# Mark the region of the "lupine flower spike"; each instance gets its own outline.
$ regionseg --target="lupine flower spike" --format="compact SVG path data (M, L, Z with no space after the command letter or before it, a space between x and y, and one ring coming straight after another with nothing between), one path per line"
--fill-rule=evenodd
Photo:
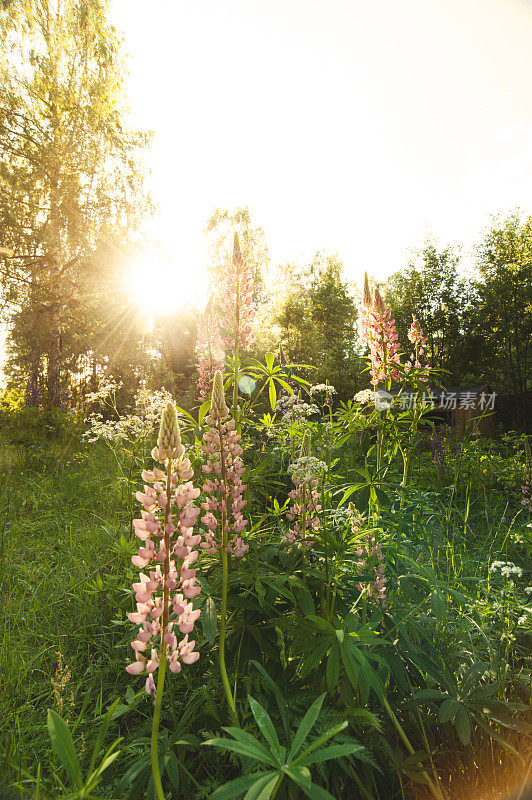
M398 338L395 324L390 308L386 307L378 289L375 289L373 306L370 312L370 326L371 334L370 339L371 377L371 382L376 387L381 381L386 385L389 381L398 379L398 372L395 365L400 363Z
M241 513L247 502L242 496L247 487L241 480L245 470L241 457L243 452L239 444L241 437L237 432L234 419L228 419L229 411L226 403L221 372L217 371L215 375L210 413L205 420L210 429L204 434L202 449L207 458L202 467L207 476L203 487L208 499L201 504L206 513L201 519L208 530L200 547L214 555L221 547L228 553L241 558L247 551L250 546L243 543L241 535L247 524Z
M382 381L386 386L393 380L398 380L398 373L397 366L400 362L399 351L399 344L395 324L390 308L386 307L378 289L375 289L372 302L367 273L365 275L363 297L358 312L358 329L359 337L370 351L369 357L371 362L371 382L375 387Z
M241 481L245 469L241 458L243 451L239 444L241 436L237 432L234 418L230 418L225 398L222 374L218 370L214 377L210 414L205 418L209 429L204 435L202 448L207 458L203 468L207 478L203 487L208 499L202 505L206 513L201 519L208 529L201 547L211 554L219 553L222 566L222 599L220 619L219 659L222 682L233 721L238 724L236 708L225 665L225 641L227 618L228 555L243 556L250 547L242 541L241 535L248 522L241 515L246 503L242 496L247 486Z
M308 534L312 535L320 526L319 514L322 505L318 502L320 496L317 488L320 474L326 467L325 463L310 455L310 434L306 430L302 443L299 458L288 467L295 488L288 494L293 503L286 514L287 519L295 524L285 532L286 540L291 544L298 542L307 547L312 547L314 541L306 538Z
M201 534L193 535L193 527L201 510L193 504L201 492L192 484L193 470L182 446L176 408L169 402L162 416L157 445L152 452L153 459L165 465L165 469L143 470L144 491L135 493L143 508L140 519L134 520L135 534L143 541L137 555L132 557L133 564L143 570L133 587L138 609L128 615L131 622L140 625L136 639L132 643L136 660L125 668L132 676L147 672L146 693L156 695L151 739L151 762L157 800L164 800L158 765L158 732L166 666L174 673L180 672L183 664L193 664L200 656L194 649L196 641L188 639L201 610L194 610L190 601L200 593L200 587L195 585L196 570L191 568L198 556L197 547L201 539ZM156 686L154 678L156 671L158 675Z
M214 315L211 301L209 301L205 310L198 322L198 336L196 345L199 397L201 402L205 401L211 391L215 372L219 369L223 369L223 346L217 322Z
M253 301L253 277L250 267L244 259L241 250L238 234L235 230L231 264L225 275L225 279L221 288L221 307L222 315L221 324L222 340L226 349L232 351L234 359L233 406L233 417L238 420L238 389L240 366L240 351L249 350L254 340L253 329L253 324L255 313L255 305Z
M221 323L223 345L230 350L249 350L254 340L253 327L255 312L255 305L253 301L253 276L249 266L243 257L238 234L235 230L231 265L227 272L222 286L221 307L223 316Z
M412 368L418 370L417 376L419 380L426 382L430 371L430 364L422 365L421 358L425 353L427 345L427 341L420 324L419 320L416 315L413 315L413 320L408 333L408 339L414 346L414 350L410 355L410 359L404 364L405 373L409 373Z

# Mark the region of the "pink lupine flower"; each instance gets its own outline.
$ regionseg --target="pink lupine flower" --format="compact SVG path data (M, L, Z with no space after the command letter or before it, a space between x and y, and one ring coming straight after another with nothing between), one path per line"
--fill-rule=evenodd
M387 383L391 380L397 380L399 376L397 367L400 363L399 351L400 347L395 324L390 308L386 307L378 289L375 289L372 302L366 273L363 298L358 313L358 333L362 342L370 351L369 357L371 362L371 382L375 387L381 382Z
M425 353L427 345L427 341L420 324L419 320L416 315L412 315L413 319L411 326L408 333L408 339L414 346L414 351L410 355L410 359L405 362L404 367L406 375L414 368L417 370L416 377L423 382L427 382L430 371L430 364L422 364L421 358Z
M245 470L241 457L243 452L239 444L241 437L237 432L234 419L228 418L229 414L225 399L221 372L217 371L214 380L210 413L205 419L209 427L203 438L202 450L206 456L206 461L202 468L208 477L203 486L207 498L201 505L206 513L201 519L208 529L200 546L210 554L215 554L220 547L238 557L244 556L250 545L244 544L240 535L248 523L241 513L247 502L242 496L247 487L241 480ZM230 533L234 536L229 540Z
M212 388L212 384L216 370L223 370L223 346L217 321L212 310L212 304L208 302L207 307L198 322L198 334L196 346L199 396L201 402L205 401Z
M397 380L399 376L395 365L400 365L399 351L400 347L396 330L395 322L392 316L390 307L386 307L378 289L375 289L373 306L369 314L370 322L370 334L371 382L375 387L381 382L385 383L390 380Z
M373 305L369 284L368 274L365 272L363 295L361 302L358 309L358 316L357 320L358 334L361 341L369 346L369 342L371 337L370 312Z
M138 610L128 615L131 622L141 626L132 645L136 660L125 668L129 674L138 675L147 671L146 690L147 694L155 694L156 685L152 674L158 669L161 658L168 658L171 672L179 672L183 663L192 664L200 655L193 652L194 642L189 643L187 638L201 612L188 602L199 594L200 587L195 585L196 571L192 567L198 556L197 547L201 539L201 534L193 535L193 527L201 510L193 504L201 492L192 485L193 470L182 446L175 408L169 403L162 419L157 445L152 452L153 459L165 464L165 469L143 470L144 490L136 493L137 500L142 504L141 518L133 521L135 534L143 541L137 555L132 557L132 564L148 571L139 573L139 581L132 584ZM186 637L180 641L176 635L176 629Z
M221 289L221 307L222 317L221 322L222 342L226 348L234 352L241 350L249 350L254 340L253 325L255 314L255 305L253 301L253 279L251 269L242 256L238 235L235 231L231 264L226 273Z

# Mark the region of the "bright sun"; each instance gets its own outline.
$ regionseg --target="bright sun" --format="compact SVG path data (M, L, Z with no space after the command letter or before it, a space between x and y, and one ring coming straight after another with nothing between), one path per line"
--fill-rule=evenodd
M196 306L201 308L204 304L203 300L207 287L207 278L205 268L195 259L183 259L168 253L145 251L131 265L127 281L129 292L133 301L143 310L148 311L157 316L171 314L184 307Z

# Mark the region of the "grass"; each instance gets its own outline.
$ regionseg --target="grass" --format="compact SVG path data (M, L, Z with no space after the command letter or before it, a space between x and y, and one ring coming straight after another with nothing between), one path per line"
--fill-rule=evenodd
M75 434L65 440L40 438L35 445L16 443L5 429L0 466L1 480L0 601L2 605L0 653L0 715L0 787L20 776L19 767L34 774L38 764L54 763L46 729L46 709L53 708L70 722L79 751L93 738L101 714L114 695L123 698L118 727L130 741L120 767L103 794L116 797L118 777L144 753L142 742L131 744L131 738L143 736L151 712L145 699L132 699L131 680L123 670L129 654L130 628L122 625L131 606L129 587L134 575L129 558L137 547L131 535L131 496L138 472L138 463L119 465L103 444L84 445ZM478 622L455 620L434 628L434 646L455 660L463 651L481 653L488 662L493 653L505 652L509 666L508 675L500 675L503 695L513 681L527 697L525 666L530 638L521 635L512 643L501 611L497 617L497 598L503 596L487 570L491 560L525 560L527 551L520 543L527 521L514 498L500 486L476 487L457 481L454 488L437 486L429 458L425 453L417 467L416 489L411 491L402 509L397 505L385 513L384 521L395 538L395 570L403 570L405 555L415 564L431 567L436 575L477 603ZM185 733L187 720L194 719L196 734L220 724L220 711L210 688L212 675L206 658L203 678L198 685L184 672L180 687L181 697L188 693L189 707L182 719L173 718L173 727ZM467 800L473 773L480 787L487 776L478 755L466 748L448 769L452 772L452 796ZM206 797L216 784L218 768L234 768L228 760L208 761L204 751L191 757L189 771L198 776L196 797ZM499 758L501 774L508 774L516 765L502 750L494 756L488 741L492 766ZM486 602L486 588L493 582L492 601ZM423 610L425 624L434 626L434 619ZM526 747L525 740L516 734L512 741Z

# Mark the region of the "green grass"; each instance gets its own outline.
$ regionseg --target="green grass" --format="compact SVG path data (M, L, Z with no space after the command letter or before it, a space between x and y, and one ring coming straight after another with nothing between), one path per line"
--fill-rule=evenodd
M46 727L46 711L50 708L60 711L71 725L78 751L92 743L101 713L116 695L123 700L129 687L129 704L123 705L116 726L125 739L124 750L102 796L127 797L117 785L120 776L146 753L144 743L133 741L149 731L150 702L143 696L131 703L131 687L137 692L143 688L125 673L132 627L122 624L132 606L129 590L134 574L129 558L137 547L131 533L132 493L138 485L139 463L125 459L121 469L105 444L84 445L75 435L64 441L36 437L36 444L9 444L12 439L5 431L0 460L0 601L1 605L0 674L0 787L22 776L18 766L34 775L40 762L49 780L51 763L62 774L51 752ZM531 636L519 632L513 642L505 641L504 594L487 572L493 558L526 563L528 549L518 539L526 535L527 518L520 510L517 496L499 485L473 486L459 479L454 489L438 480L428 453L423 453L416 468L415 485L401 509L397 503L383 515L393 543L389 555L391 572L404 573L405 558L433 569L438 578L468 596L469 609L439 625L422 596L419 620L431 630L434 651L445 653L450 663L459 663L464 653L487 661L503 656L509 666L506 675L500 675L503 696L526 698L526 668ZM163 714L166 728L210 736L226 723L216 691L216 665L207 648L202 654L201 667L183 671L175 688L180 701ZM196 798L207 797L222 773L233 777L236 762L196 749L187 762ZM483 767L467 749L448 758L456 789L472 786L471 772L481 784ZM256 696L257 677L252 670L243 677L246 690ZM70 678L59 688L59 655ZM438 737L436 722L427 715L428 737ZM400 797L400 785L395 783L389 797ZM517 733L511 740L529 748ZM512 759L504 769L516 769ZM495 758L508 759L503 750Z

